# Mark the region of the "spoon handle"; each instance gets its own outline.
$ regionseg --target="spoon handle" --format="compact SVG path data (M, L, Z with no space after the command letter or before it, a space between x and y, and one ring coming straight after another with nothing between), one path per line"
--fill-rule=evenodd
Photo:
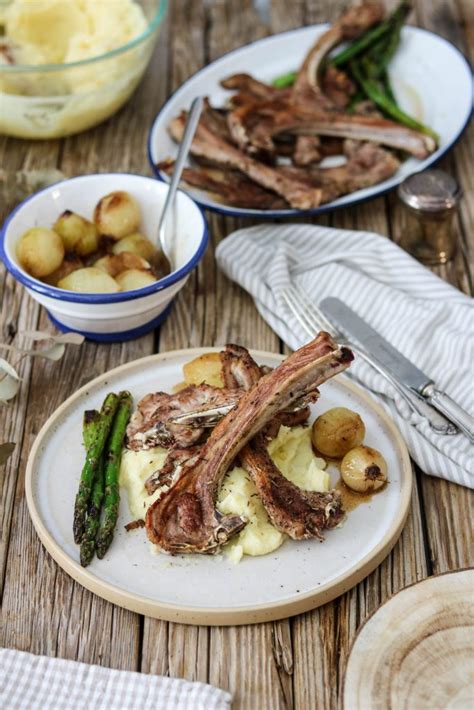
M203 97L198 97L193 100L188 116L182 140L180 144L163 209L158 228L158 233L162 248L166 256L169 256L170 251L166 242L164 230L166 217L173 203L187 156L199 122L203 106Z

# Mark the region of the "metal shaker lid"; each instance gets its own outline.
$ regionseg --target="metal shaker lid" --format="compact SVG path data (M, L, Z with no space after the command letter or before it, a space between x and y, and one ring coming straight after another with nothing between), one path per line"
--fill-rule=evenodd
M408 176L398 188L398 196L404 203L413 208L423 211L434 212L455 207L463 194L456 180L449 174L441 170L427 170L425 171Z

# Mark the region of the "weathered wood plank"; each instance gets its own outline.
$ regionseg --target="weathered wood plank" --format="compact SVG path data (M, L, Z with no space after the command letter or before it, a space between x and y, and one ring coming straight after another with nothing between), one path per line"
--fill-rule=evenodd
M421 476L421 487L430 561L434 574L461 567L470 566L474 563L474 555L472 517L474 501L473 491L427 476ZM457 176L465 190L460 212L459 235L470 252L471 268L474 245L474 197L470 188L473 180L472 160L473 156L473 126L471 125L453 153L448 156L444 163L445 168L453 172ZM459 5L451 0L447 2L440 0L418 0L417 7L418 17L423 26L447 38L463 51L467 48L469 35L465 36ZM468 263L460 249L456 258L449 266L432 269L440 276L459 288L469 293L472 287L472 280L467 273ZM468 26L472 29L472 12Z
M3 604L5 622L3 626L1 643L7 646L103 664L108 666L133 669L139 668L140 625L138 616L106 602L86 591L60 570L43 549L33 530L24 499L23 472L28 453L35 436L48 415L71 393L95 376L118 364L153 352L154 337L152 333L134 342L110 346L87 343L77 349L70 349L59 364L36 361L31 369L27 407L22 413L23 418L27 414L23 441L19 440L18 455L20 459L19 474L11 531ZM64 141L59 166L67 175L97 171L124 171L149 172L143 135L166 93L166 70L160 78L166 53L166 30L163 44L159 46L145 80L129 104L115 117L105 124L84 134ZM27 144L26 167L39 167L42 162L50 167L56 167L58 154L53 156L46 143ZM51 328L43 311L40 320L41 328ZM15 154L19 142L13 142L4 149ZM31 309L22 307L22 315L31 314Z

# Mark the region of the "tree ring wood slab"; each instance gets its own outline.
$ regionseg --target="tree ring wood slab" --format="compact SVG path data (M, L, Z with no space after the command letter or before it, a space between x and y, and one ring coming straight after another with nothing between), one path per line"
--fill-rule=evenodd
M343 701L345 710L408 710L461 709L472 707L474 696L474 568L428 578L403 590L382 606L363 626L355 640L349 658L344 683Z

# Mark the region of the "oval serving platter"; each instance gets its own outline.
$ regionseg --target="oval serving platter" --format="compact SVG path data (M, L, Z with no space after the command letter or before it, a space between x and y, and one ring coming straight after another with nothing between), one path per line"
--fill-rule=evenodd
M466 60L459 50L442 37L421 28L405 26L402 31L401 43L390 65L390 77L398 102L403 109L435 130L440 137L440 147L423 161L412 158L405 160L395 175L377 185L348 194L304 214L318 214L364 201L381 195L397 186L410 174L425 169L439 160L457 140L467 125L472 111L473 97L472 73ZM258 40L228 53L198 71L180 86L164 105L152 124L148 141L148 152L151 166L159 180L169 181L167 175L155 167L158 162L177 155L177 146L168 134L167 126L180 111L188 108L196 95L208 96L212 105L218 107L225 105L230 93L220 86L220 80L244 71L267 83L271 83L275 78L299 67L308 51L328 25L319 24L288 31ZM185 185L183 189L204 208L231 216L269 218L302 214L297 209L263 210L239 208L217 201L209 193Z
M328 533L323 543L313 540L296 542L288 540L275 552L262 557L245 557L237 566L221 555L214 556L153 554L143 528L126 533L123 526L132 519L124 491L121 499L119 519L113 543L103 561L95 559L87 569L80 567L78 547L73 543L72 518L74 501L84 457L81 429L83 410L100 407L107 392L130 389L136 401L150 391L171 391L172 386L182 380L182 364L213 348L201 348L154 355L118 367L91 381L62 404L44 425L33 445L26 469L26 497L33 523L44 546L60 566L84 587L107 600L136 612L165 620L191 624L230 625L264 622L301 613L327 602L351 588L377 567L393 547L403 527L409 508L412 486L412 469L404 441L391 420L370 396L342 375L322 385L317 411L323 411L333 406L347 406L359 412L367 427L366 443L380 449L388 463L389 485L369 502L350 512L343 526ZM258 363L277 366L283 356L257 351L252 353ZM339 476L334 471L332 483Z

